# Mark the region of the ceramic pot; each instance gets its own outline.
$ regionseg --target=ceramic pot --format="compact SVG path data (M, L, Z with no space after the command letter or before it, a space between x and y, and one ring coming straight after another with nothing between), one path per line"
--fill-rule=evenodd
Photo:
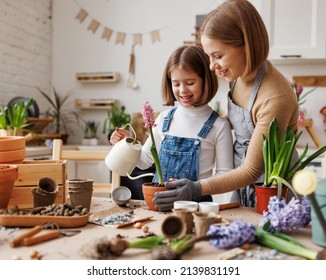
M256 197L256 212L260 214L263 214L264 211L268 211L268 207L269 201L272 196L276 196L277 194L278 189L274 187L264 187L261 185L255 185ZM283 199L284 197L284 200L287 196L288 189L287 188L283 188L281 198Z
M21 164L25 158L26 156L26 149L25 138L22 136L6 136L4 137L0 137L0 163L5 164Z
M18 169L17 165L0 164L0 209L6 209L8 206L11 195L14 185L15 180L18 178Z
M169 190L169 188L162 186L158 186L158 183L148 182L142 184L142 190L144 198L145 201L150 210L157 211L159 211L158 210L153 202L154 194L158 191L164 191Z

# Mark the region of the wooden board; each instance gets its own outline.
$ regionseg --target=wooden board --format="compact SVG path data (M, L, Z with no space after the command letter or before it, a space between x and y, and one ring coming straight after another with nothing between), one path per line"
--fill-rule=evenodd
M293 76L293 80L299 85L306 87L310 86L311 87L325 87L326 85L326 76Z
M72 228L85 226L88 222L89 218L89 214L86 215L66 217L68 216L52 216L30 215L0 215L0 225L7 227L32 227L37 225L41 225L47 223L55 223L61 228Z

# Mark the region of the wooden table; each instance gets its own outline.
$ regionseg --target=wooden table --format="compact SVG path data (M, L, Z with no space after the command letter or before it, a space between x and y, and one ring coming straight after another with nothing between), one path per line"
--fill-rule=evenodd
M88 259L80 252L87 246L94 243L101 238L105 237L109 238L114 237L119 234L128 238L133 239L144 234L142 231L131 226L123 228L116 229L88 223L86 226L80 228L82 233L69 237L63 237L44 242L44 243L27 247L11 248L8 241L12 238L20 235L28 229L22 228L11 233L9 228L4 229L0 227L0 259L7 260L15 258L20 258L24 260L30 260L31 252L37 250L42 255L42 259L57 260L64 260L69 259L73 260ZM134 201L137 208L134 207L134 214L149 215L154 217L146 223L150 232L157 234L161 234L161 228L162 221L169 215L173 213L163 213L151 211L146 206L143 201ZM218 259L220 254L227 250L218 250L205 241L195 244L194 248L189 252L183 255L182 259L200 259L209 260ZM220 212L223 218L228 221L245 220L254 224L258 224L262 216L256 213L254 209L238 207L233 209L224 210ZM91 208L91 213L95 213L117 206L110 199L106 198L93 197ZM302 229L297 233L292 235L311 249L318 251L322 248L311 242L311 228L309 228ZM129 249L118 259L152 259L148 250L138 249Z

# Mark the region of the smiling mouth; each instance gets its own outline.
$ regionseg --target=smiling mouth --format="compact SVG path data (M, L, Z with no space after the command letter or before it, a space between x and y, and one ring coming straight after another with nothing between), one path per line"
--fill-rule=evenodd
M223 71L219 71L219 75L222 76L226 76L226 75L228 71L229 70L221 70Z
M187 101L191 100L192 96L190 95L186 96L180 96L180 99L183 101Z

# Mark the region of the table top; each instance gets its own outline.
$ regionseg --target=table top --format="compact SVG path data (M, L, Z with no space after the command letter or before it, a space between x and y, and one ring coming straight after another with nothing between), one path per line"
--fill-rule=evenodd
M76 260L91 259L82 252L89 251L101 238L112 238L117 236L118 234L129 239L134 239L145 234L141 230L136 228L131 225L127 227L115 228L88 223L84 226L79 228L81 232L73 236L65 237L61 237L39 244L31 246L22 246L13 248L9 245L9 241L27 231L27 228L4 228L0 226L0 259L6 260L17 259L30 260L32 252L38 251L42 259L57 260ZM165 213L150 211L143 201L135 201L130 204L133 210L135 215L144 216L152 216L152 218L144 223L148 226L149 231L158 235L162 234L161 228L162 222L168 215L172 215L172 212ZM183 255L181 259L204 259L206 260L219 259L227 250L216 249L206 241L202 241L194 245L193 249ZM257 225L262 217L254 209L239 207L231 209L220 211L222 218L230 222L237 220L245 220ZM110 198L93 197L92 201L90 214L94 214L117 206ZM311 227L300 229L300 231L291 235L296 238L309 248L318 251L322 248L311 242ZM127 249L118 260L141 259L151 259L150 251L145 249ZM254 245L250 250L259 250L262 246ZM292 258L281 254L277 258ZM269 250L266 247L262 250Z

